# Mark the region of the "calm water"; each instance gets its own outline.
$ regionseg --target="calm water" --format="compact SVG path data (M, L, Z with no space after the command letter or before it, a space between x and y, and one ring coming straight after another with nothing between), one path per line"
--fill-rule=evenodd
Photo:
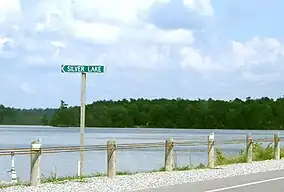
M231 145L218 145L218 140L229 139L245 139L245 135L250 132L256 138L272 138L274 131L222 130L197 130L157 129L139 129L135 128L131 129L107 128L86 128L85 135L85 144L106 144L107 140L115 139L117 143L135 143L158 142L164 141L171 136L176 140L181 141L189 140L190 141L206 141L208 133L214 132L216 136L216 141L219 148L230 154L236 153L245 147L245 144ZM0 148L29 147L32 140L40 139L43 146L79 145L79 128L60 128L25 126L0 126ZM136 151L129 151L117 152L117 171L144 171L161 168L164 162L164 154L163 147L159 149L151 149ZM79 159L79 152L72 153L43 154L41 161L41 170L44 176L48 176L55 171L58 176L69 175L75 175L77 172L77 162ZM184 147L176 149L175 154L178 166L193 164L206 163L207 159L206 146L199 146L197 147ZM85 162L84 173L105 172L106 168L106 152L85 152ZM17 174L21 180L27 180L29 177L29 156L21 156L15 156L15 163ZM10 181L11 177L7 170L11 169L11 162L10 157L0 156L0 180ZM284 133L280 131L281 136Z

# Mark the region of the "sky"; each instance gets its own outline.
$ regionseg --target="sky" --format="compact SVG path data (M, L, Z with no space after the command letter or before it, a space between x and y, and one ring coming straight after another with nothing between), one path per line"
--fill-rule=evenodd
M98 100L113 100L135 98L157 98L216 99L253 98L266 97L278 98L284 95L284 79L282 75L284 71L284 26L281 21L284 16L284 12L280 10L284 5L284 0L249 0L245 1L235 0L224 1L218 0L0 0L0 103L10 107L33 108L58 107L61 100L65 100L69 105L80 105L81 74L61 73L61 64L99 64L107 66L104 74L87 74L87 91L86 99L88 104Z

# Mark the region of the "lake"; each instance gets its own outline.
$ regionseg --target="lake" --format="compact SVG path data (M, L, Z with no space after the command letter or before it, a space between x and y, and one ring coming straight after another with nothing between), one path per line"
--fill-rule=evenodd
M254 138L272 138L276 131L238 130L204 130L188 129L184 130L178 129L154 129L132 128L85 128L85 145L96 144L106 144L107 140L115 139L117 143L135 143L162 142L171 137L178 141L206 141L208 134L214 132L216 137L217 147L220 148L228 154L233 154L238 152L245 147L245 137L250 131ZM52 146L58 146L79 145L79 128L62 128L31 126L0 126L0 148L8 148L29 147L32 140L40 139L43 147ZM130 172L143 171L147 171L161 168L164 163L164 148L157 149L146 149L134 151L117 151L117 171L125 171ZM71 153L43 154L41 158L41 171L44 177L48 177L51 173L56 172L57 176L76 175L77 171L77 163L79 159L79 152ZM206 146L199 146L195 147L183 147L182 150L175 150L175 156L178 166L203 163L206 164L207 160ZM84 173L88 174L96 172L106 173L106 151L100 152L85 152L85 160ZM15 167L17 172L17 176L22 180L29 180L29 155L22 155L20 156L15 156ZM6 171L11 169L11 157L7 156L0 156L0 181L11 181L11 175ZM227 139L244 139L244 144L224 145L218 145L218 140L224 140ZM282 136L283 131L279 131Z

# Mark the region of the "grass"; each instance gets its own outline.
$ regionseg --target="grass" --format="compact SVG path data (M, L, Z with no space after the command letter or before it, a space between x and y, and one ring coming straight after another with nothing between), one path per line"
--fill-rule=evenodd
M0 184L0 189L2 189L14 186L29 186L29 183L27 182L20 181L18 177L17 179L17 183L2 184Z
M85 178L100 177L102 177L107 175L103 173L94 173L92 174L79 177L80 176L71 176L73 175L61 177L57 177L55 173L51 173L50 176L46 177L43 176L42 180L41 178L41 183L64 183L68 181L85 182L86 182ZM191 165L179 167L174 168L173 171L181 171L201 169L207 168L206 165L202 164L200 164L196 166ZM19 180L18 181L16 184L4 184L0 185L0 189L7 188L13 186L29 186L29 183L27 182L23 182ZM140 172L116 172L116 175L133 175L138 173ZM160 168L160 169L149 171L147 172L151 173L158 172L162 172L166 170L164 168Z
M203 169L207 168L207 166L201 163L198 165L190 165L178 167L173 168L173 171L186 171L190 170ZM155 170L149 171L150 173L155 172L164 172L165 170L165 169L163 166L162 168Z
M95 177L102 177L107 175L104 173L94 173L87 175L82 176L68 175L70 176L57 177L56 173L53 172L49 175L51 176L45 177L46 176L42 175L41 183L64 183L68 181L85 182L87 181L84 179ZM7 188L13 186L29 186L29 182L27 181L20 181L18 178L17 183L13 184L0 184L0 189ZM132 175L137 173L139 172L132 172L134 173L128 172L116 172L116 175Z
M44 177L41 181L41 183L62 183L67 181L74 180L72 181L84 182L86 178L98 177L102 177L107 175L104 173L95 173L87 175L81 176L73 176L75 175L61 177L57 177L55 173L53 173L48 177ZM123 172L116 172L116 175L130 175L135 174L137 173Z
M232 164L245 163L246 161L246 154L245 150L241 150L238 154L234 156L224 155L224 154L220 149L216 149L216 165L225 165ZM253 144L253 153L252 160L255 161L261 161L274 159L274 149L272 143L269 143L267 147L263 147L262 144L263 143L257 143ZM280 157L284 157L284 148L281 148L280 151Z
M246 153L243 149L236 155L235 156L225 155L224 154L220 149L216 148L215 155L216 155L216 159L215 164L218 165L225 165L232 164L245 163L246 161ZM51 173L49 177L43 177L41 181L43 183L63 183L72 180L78 182L86 182L86 178L107 176L103 173L94 173L89 175L81 176L83 177L73 176L57 177L56 173ZM258 161L269 160L274 159L274 150L271 142L267 147L263 147L261 143L256 143L254 144L253 145L253 161ZM207 166L203 164L198 164L200 165L191 165L179 167L175 167L172 171L184 171L189 170L204 169L208 168ZM17 184L0 184L0 189L1 189L13 186L27 186L30 184L27 182L23 182L18 179L18 180ZM131 175L136 174L139 172L117 172L116 175ZM160 169L149 171L150 172L161 172L165 171L163 167ZM281 148L280 153L280 157L284 157L284 148Z

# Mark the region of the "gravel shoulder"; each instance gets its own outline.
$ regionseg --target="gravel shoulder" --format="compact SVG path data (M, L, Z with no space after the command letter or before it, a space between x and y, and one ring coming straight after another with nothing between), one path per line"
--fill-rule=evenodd
M215 169L207 169L184 171L162 172L144 173L140 173L133 175L118 176L114 179L110 179L105 177L98 177L85 179L85 180L80 182L72 181L68 181L62 184L56 184L48 183L40 185L38 188L33 187L15 186L0 190L4 192L76 192L128 192L146 189L179 184L189 183L224 178L262 172L280 170L284 170L284 160L267 160L269 161L254 162L252 163L236 164L224 166L220 166Z

